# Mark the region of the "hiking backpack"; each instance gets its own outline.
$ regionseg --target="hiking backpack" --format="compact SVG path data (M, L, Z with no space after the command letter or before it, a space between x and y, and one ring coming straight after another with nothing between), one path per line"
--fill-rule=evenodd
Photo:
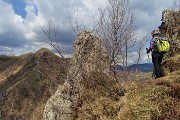
M161 38L157 38L156 41L156 47L155 51L160 52L161 52L165 53L169 51L170 47L169 41L166 39Z

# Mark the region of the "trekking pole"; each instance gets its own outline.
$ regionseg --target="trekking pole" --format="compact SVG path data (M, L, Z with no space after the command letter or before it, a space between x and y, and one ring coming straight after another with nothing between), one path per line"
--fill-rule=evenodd
M155 72L153 66L151 67L152 71L152 76L150 76L154 79L156 77ZM148 52L147 54L149 62L150 64L150 60ZM148 50L148 48L145 49Z

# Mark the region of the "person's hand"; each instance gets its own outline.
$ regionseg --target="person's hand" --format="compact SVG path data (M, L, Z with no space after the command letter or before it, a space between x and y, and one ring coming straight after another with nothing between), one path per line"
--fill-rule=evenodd
M151 50L151 49L146 48L147 52L146 50L147 55Z

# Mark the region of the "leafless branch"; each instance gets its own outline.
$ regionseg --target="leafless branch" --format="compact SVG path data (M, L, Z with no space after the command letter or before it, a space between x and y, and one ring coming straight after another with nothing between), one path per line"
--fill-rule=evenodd
M100 19L98 23L98 25L99 25L97 29L98 33L101 37L103 39L103 43L106 48L107 49L109 54L113 73L116 78L116 66L119 64L120 60L118 59L121 55L121 58L124 58L123 56L125 55L125 65L124 65L127 69L127 63L128 49L131 42L131 39L133 35L134 30L133 27L134 29L133 23L134 25L134 16L132 11L130 7L129 8L129 4L128 0L108 0L108 4L107 8L103 9L99 9ZM122 51L126 50L125 51L125 52Z
M59 23L56 27L52 22L52 20L48 20L50 21L47 21L45 25L40 24L41 29L43 33L43 35L38 37L37 38L44 42L48 44L56 50L60 56L60 57L64 59L64 56L62 50L60 46L60 43L57 39L57 34L60 27Z

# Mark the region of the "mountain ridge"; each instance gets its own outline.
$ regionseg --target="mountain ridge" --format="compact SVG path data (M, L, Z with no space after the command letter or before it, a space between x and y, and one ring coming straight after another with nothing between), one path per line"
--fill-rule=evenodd
M131 72L152 72L153 70L153 64L151 63L143 63L141 64L140 64L136 65L138 64L133 64L128 66L128 71ZM118 67L117 65L117 70L120 71L124 71L124 69L120 64Z
M63 83L66 76L66 70L68 67L68 60L65 61L60 58L56 55L47 49L43 48L37 51L38 52L25 54L18 56L0 56L0 107L0 113L2 118L5 119L32 119L32 116L37 116L33 118L35 119L42 119L42 115L44 107L44 105L50 96L54 93L58 86L58 85Z

